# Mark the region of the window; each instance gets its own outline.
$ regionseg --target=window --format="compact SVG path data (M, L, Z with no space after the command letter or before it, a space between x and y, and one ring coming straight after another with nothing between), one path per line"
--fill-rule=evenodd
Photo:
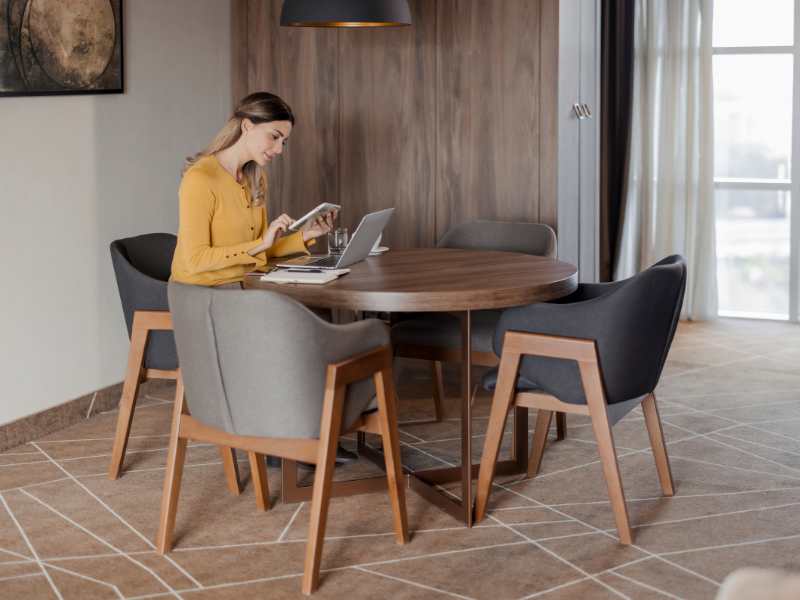
M798 264L800 232L798 211L793 211L791 201L794 184L800 178L793 175L792 159L799 139L796 130L798 95L793 90L798 79L794 28L798 21L795 0L715 0L713 38L716 233L720 315L798 320Z

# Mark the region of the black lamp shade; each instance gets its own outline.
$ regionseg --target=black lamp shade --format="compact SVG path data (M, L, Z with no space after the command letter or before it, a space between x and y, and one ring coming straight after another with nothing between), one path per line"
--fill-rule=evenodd
M284 0L280 25L285 26L316 27L385 27L411 25L411 16L407 0Z

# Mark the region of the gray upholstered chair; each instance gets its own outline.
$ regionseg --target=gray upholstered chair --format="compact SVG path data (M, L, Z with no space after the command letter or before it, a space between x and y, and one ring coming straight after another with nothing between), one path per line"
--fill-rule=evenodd
M113 480L119 477L124 460L140 384L147 379L176 379L178 362L167 298L167 282L170 276L172 260L176 245L176 236L166 233L153 233L117 240L110 244L110 252L126 324L131 343L126 374L119 406L119 413L108 476ZM239 494L240 488L234 453L231 448L220 448L228 484L232 492Z
M433 395L436 421L442 420L443 388L441 366L443 362L461 362L461 331L459 318L445 313L424 313L417 315L403 315L392 329L392 340L397 356L430 359L434 384ZM534 223L486 221L478 220L457 225L449 230L438 243L438 247L464 249L505 251L523 253L539 256L554 257L556 253L556 237L553 229L544 224ZM496 310L483 310L472 313L472 364L482 366L495 366L499 363L492 349L492 340L501 312Z
M392 373L392 356L388 330L383 322L373 319L337 326L322 320L304 306L282 294L258 290L225 290L169 283L169 297L180 364L158 539L159 553L170 551L187 440L191 439L232 446L250 452L251 473L258 500L264 509L270 508L264 454L284 457L284 468L298 460L316 465L312 496L310 525L302 590L308 595L318 586L321 555L338 438L343 433L362 431L381 434L397 542L406 543L408 535Z
M512 406L539 409L528 471L530 478L538 473L553 411L588 415L591 419L620 539L625 544L633 543L611 427L630 411L641 404L663 493L670 497L674 489L663 432L654 394L676 330L686 285L686 266L683 257L669 256L641 273L624 281L604 284L581 284L573 294L554 303L536 304L506 310L500 319L494 339L495 350L501 357L500 367L484 376L484 386L494 393L479 475L476 506L476 522L485 516L506 416Z

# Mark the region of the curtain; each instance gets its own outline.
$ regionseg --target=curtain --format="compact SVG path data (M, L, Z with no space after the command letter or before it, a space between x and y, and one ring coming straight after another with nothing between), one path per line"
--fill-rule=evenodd
M601 38L601 77L600 148L600 253L599 264L601 281L608 281L612 278L622 220L621 216L628 163L628 150L630 142L631 108L633 79L635 0L602 0Z
M717 299L713 181L712 32L712 0L636 0L635 14L633 98L629 160L620 244L614 274L616 280L629 277L667 255L677 253L686 257L688 266L687 289L681 317L696 320L712 319L717 317Z

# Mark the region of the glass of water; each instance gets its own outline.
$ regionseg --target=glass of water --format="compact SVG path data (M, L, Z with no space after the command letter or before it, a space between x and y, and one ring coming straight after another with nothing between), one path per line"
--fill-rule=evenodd
M328 233L328 245L330 254L342 254L344 251L348 243L348 228L337 228Z

